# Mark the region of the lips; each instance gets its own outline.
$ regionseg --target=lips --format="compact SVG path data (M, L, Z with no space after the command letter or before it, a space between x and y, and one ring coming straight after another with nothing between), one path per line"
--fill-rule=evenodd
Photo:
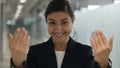
M65 34L63 33L56 33L55 35L58 37L61 37Z

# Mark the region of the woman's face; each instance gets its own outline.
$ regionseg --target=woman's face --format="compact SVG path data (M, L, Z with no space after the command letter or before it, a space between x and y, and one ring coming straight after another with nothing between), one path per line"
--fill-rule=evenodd
M64 40L68 39L71 32L73 23L71 18L67 13L63 12L54 12L50 14L49 14L47 18L48 29L48 33L51 35L53 40L59 42L66 41Z

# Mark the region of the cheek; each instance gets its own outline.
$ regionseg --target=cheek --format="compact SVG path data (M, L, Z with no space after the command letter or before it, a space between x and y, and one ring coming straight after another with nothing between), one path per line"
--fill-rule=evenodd
M48 33L51 35L52 32L54 31L53 28L48 27Z
M73 25L71 24L70 23L67 27L68 30L71 31L72 31L72 29Z
M71 33L72 29L72 27L69 28L69 33Z
M70 34L72 30L72 27L70 26L66 27L63 29L68 33Z

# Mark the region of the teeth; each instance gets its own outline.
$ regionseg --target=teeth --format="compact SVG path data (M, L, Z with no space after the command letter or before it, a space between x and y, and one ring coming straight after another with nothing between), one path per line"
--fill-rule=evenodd
M62 33L60 33L55 35L59 36L62 36L64 34Z

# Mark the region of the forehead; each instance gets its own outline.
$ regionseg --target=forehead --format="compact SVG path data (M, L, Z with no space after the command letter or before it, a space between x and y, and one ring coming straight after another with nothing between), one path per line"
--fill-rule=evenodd
M48 15L47 19L59 19L68 18L69 20L70 16L65 12L59 11L61 12L53 12Z

